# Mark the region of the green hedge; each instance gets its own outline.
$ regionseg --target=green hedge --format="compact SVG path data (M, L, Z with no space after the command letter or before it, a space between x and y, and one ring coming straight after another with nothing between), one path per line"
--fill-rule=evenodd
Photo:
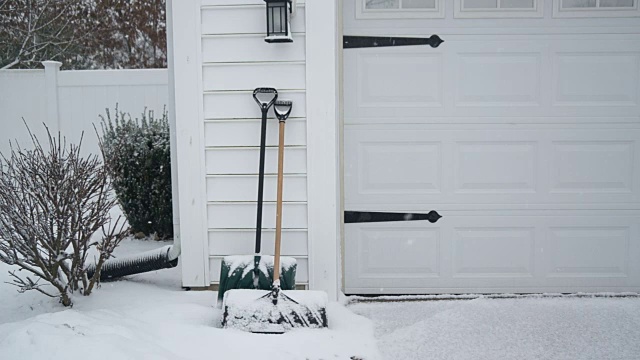
M131 115L120 111L116 108L113 119L107 108L105 117L100 115L102 131L101 144L106 164L110 172L117 197L134 234L143 233L148 236L153 234L158 239L173 238L169 124L166 109L160 118L155 118L153 112L145 108L141 118L132 119Z

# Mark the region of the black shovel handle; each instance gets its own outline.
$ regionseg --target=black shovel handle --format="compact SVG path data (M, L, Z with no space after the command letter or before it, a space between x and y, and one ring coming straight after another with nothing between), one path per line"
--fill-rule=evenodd
M267 114L270 107L276 102L278 94L276 89L272 88L256 88L253 93L253 98L260 107L262 116L261 131L260 156L258 187L257 212L255 250L255 254L259 254L261 250L261 240L262 220L263 204L264 182L265 153L266 145L266 136ZM272 94L272 98L268 101L260 100L258 96L260 94Z

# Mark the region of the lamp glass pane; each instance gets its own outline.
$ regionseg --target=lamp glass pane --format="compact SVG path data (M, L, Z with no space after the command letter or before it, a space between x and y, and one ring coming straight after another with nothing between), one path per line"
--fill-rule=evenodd
M286 10L286 2L277 2L275 3L267 3L267 12L269 19L269 26L268 30L270 35L279 35L286 34L286 19L287 15Z

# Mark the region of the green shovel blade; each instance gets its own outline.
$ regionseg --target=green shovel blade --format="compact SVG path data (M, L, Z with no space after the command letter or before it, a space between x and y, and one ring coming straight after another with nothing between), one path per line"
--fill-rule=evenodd
M273 280L273 256L257 256L250 255L246 256L227 256L222 259L220 278L218 293L218 304L221 304L224 297L225 292L232 289L246 289L269 290L272 288ZM295 290L295 279L297 266L296 259L289 257L281 257L280 285L282 290Z

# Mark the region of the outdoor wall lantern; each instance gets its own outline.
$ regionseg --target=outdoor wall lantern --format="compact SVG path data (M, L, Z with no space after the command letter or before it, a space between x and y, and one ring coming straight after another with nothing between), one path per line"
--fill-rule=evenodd
M290 27L290 18L293 14L295 7L294 0L264 0L266 3L267 34L265 41L269 43L274 43L293 42Z

